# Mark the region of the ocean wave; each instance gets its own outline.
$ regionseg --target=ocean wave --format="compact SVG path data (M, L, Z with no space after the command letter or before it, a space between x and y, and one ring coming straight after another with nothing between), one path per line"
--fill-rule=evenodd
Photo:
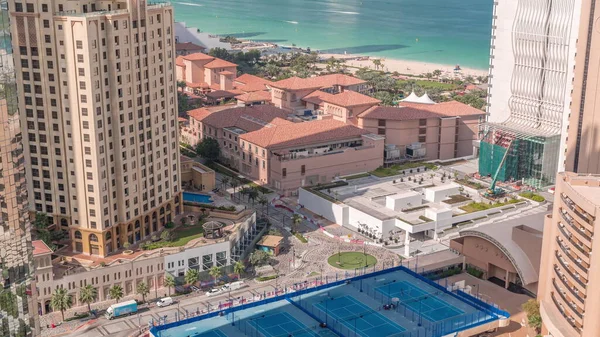
M296 21L290 21L284 20L284 22L297 25L298 24L300 23Z
M347 11L328 10L327 12L334 13L350 15L357 15L361 14L359 12Z
M173 2L177 4L189 6L202 7L205 5L201 4L191 3L185 2Z

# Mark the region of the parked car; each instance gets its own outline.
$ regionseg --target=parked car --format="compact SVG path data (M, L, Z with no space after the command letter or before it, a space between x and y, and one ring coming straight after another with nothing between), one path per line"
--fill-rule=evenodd
M191 288L194 292L198 292L200 289L197 287L193 285L192 284Z
M166 297L158 300L156 304L157 304L158 307L162 307L167 306L173 304L173 299L170 297Z
M206 292L206 296L215 296L221 294L223 292L222 289L218 288L214 288Z
M236 290L241 288L245 285L243 281L235 281L237 282L232 282L228 284L223 285L220 289L224 292Z

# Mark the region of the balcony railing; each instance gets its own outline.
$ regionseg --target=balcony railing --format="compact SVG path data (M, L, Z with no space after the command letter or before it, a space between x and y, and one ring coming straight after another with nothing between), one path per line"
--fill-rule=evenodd
M578 317L583 318L583 314L580 312L579 311L577 305L573 305L571 300L566 297L560 289L556 289L558 293L561 298L570 308ZM557 284L555 283L554 283L555 285Z
M582 293L576 292L575 288L569 286L569 283L565 276L566 274L560 270L560 269L555 263L554 265L554 270L556 275L561 281L564 286L567 287L572 290L572 293L577 297L583 301L586 297L586 295Z
M583 214L582 212L578 210L575 203L563 194L561 192L561 200L566 204L569 209L575 213L587 223L591 225L592 224L592 220L588 218L587 214Z
M569 242L581 252L584 256L589 257L590 253L588 252L579 245L576 241L572 239L572 234L566 231L566 229L561 226L559 226L559 228L561 232L565 237L565 238L569 240Z
M582 287L587 289L587 285L586 282L588 281L585 282L578 278L574 275L573 274L568 267L566 262L565 260L564 262L562 257L558 255L558 252L556 252L555 256L563 268L564 270L564 272L568 272L576 282L582 286Z
M570 294L576 298L582 303L585 303L583 298L578 294L570 287L568 286L567 282L563 279L559 277L564 287L568 289ZM556 289L559 290L561 289L557 283L556 282L556 278L553 278L553 283Z
M586 233L585 229L581 229L582 227L575 226L574 219L570 219L570 216L561 210L559 213L561 214L561 216L566 223L567 223L573 228L581 235L591 242L591 237Z
M581 329L575 325L572 321L572 318L567 315L561 305L556 299L553 293L552 292L551 297L552 299L554 304L559 311L562 315L578 333L581 333Z

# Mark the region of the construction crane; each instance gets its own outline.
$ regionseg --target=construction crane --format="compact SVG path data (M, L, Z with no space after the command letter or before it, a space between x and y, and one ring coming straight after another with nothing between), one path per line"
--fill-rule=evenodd
M500 197L500 196L504 195L505 191L500 188L496 188L496 184L498 179L499 174L508 156L514 139L509 141L506 151L494 175L491 183L489 187L484 194L485 197L494 198Z

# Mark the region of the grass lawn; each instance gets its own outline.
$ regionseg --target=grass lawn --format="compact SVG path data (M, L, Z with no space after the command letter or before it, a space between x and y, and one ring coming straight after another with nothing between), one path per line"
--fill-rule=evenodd
M460 87L456 85L451 83L443 83L435 81L421 80L414 80L415 84L424 89L428 89L432 88L444 90L445 91L456 90ZM397 82L401 85L405 85L410 81L404 80L400 80Z
M168 246L172 247L180 247L185 245L192 240L203 236L203 228L201 224L197 224L192 226L186 226L182 228L172 231L173 239Z
M487 210L493 208L501 207L506 205L513 204L520 202L520 200L516 199L511 199L506 202L501 202L495 203L491 205L489 203L481 202L473 202L466 205L460 207L460 209L468 213L471 213L479 211Z
M372 267L377 263L377 259L373 255L366 254L366 266L365 263L365 255L361 252L342 252L338 255L337 253L333 255L328 258L328 263L332 266L336 268L349 270L366 267Z
M370 173L378 177L386 177L398 175L402 173L402 171L407 170L414 169L420 167L425 167L429 170L433 170L437 169L437 165L429 163L417 162L412 162L414 163L409 163L393 165L389 167L385 168L384 167L380 167Z
M370 176L370 173L362 173L360 174L359 174L348 176L343 177L343 179L347 180L351 180L356 179L368 177Z

